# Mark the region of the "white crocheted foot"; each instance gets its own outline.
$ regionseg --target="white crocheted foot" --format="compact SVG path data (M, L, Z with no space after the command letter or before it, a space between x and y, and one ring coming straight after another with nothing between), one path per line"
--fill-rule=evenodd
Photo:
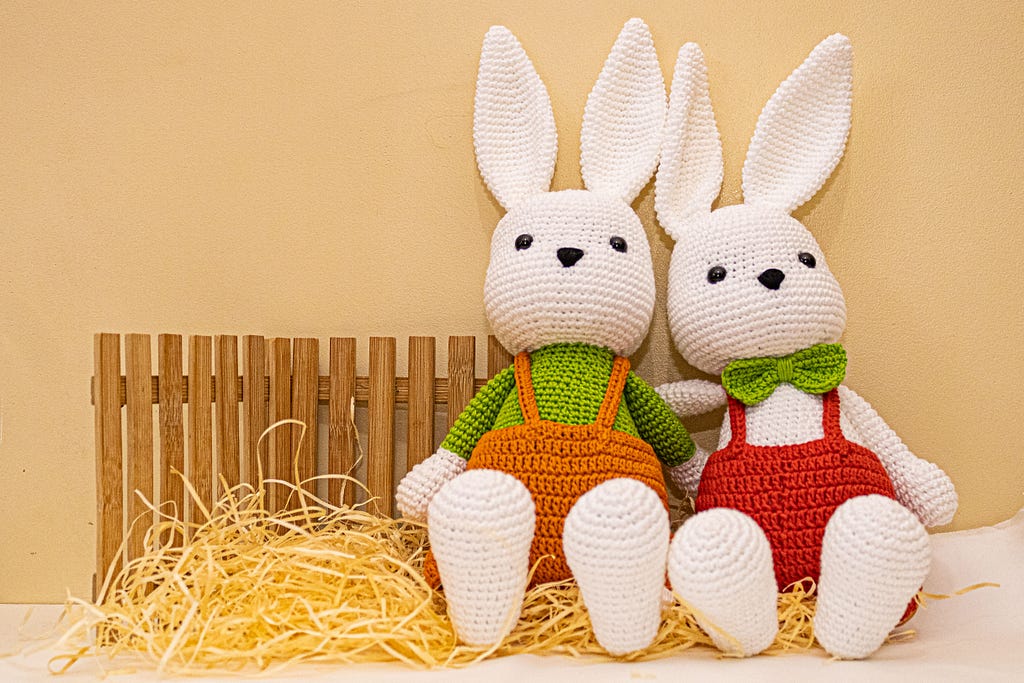
M834 512L826 527L823 542L816 614L814 620L814 633L820 644L833 656L846 659L859 659L867 657L880 647L891 630L895 627L928 573L930 562L930 543L926 530L913 514L894 500L878 495L870 495L849 499Z
M435 496L428 509L428 534L455 629L461 641L470 646L487 647L497 643L509 633L518 620L529 573L529 552L535 529L535 513L531 495L515 477L497 471L480 469L467 471L446 484Z
M563 535L563 545L567 561L579 586L597 641L612 655L620 655L646 648L656 635L660 624L669 538L668 514L658 495L647 485L632 479L614 479L601 484L582 496L567 515Z
M770 546L762 530L750 517L733 509L717 508L702 512L685 523L672 540L668 563L669 577L674 591L698 612L696 620L720 650L728 654L750 656L759 653L772 643L778 630L777 605L777 590Z

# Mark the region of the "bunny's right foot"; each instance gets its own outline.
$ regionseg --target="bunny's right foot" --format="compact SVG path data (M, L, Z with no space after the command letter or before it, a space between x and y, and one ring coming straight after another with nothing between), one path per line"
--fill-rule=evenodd
M721 651L727 654L745 656L758 654L772 643L778 630L777 609L777 590L770 546L763 532L751 518L735 510L718 507L701 513L683 524L671 544L668 566L670 580L674 591L696 611L695 618Z
M519 617L529 573L529 552L535 529L535 511L531 496L521 482L509 475L493 470L480 469L465 472L444 486L433 499L428 508L428 533L454 626L461 641L473 647L487 647L496 644L511 631Z
M658 494L643 482L621 478L604 482L579 498L565 519L563 545L567 561L578 584L597 640L611 655L622 655L648 647L656 635L660 624L669 538L668 514Z
M891 630L895 627L927 575L930 564L930 541L926 530L912 513L894 500L878 495L854 497L837 508L826 526L822 548L820 581L814 629L816 639L833 656L846 659L860 659L869 656L882 645Z

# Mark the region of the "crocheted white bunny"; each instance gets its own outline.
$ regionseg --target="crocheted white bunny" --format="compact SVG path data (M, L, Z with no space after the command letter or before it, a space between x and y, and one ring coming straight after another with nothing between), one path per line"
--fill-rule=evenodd
M491 27L483 43L475 102L474 139L479 169L489 189L507 211L494 231L484 301L494 333L517 361L489 382L464 411L437 452L402 480L396 499L405 517L427 521L432 553L460 640L478 647L500 642L517 621L532 564L538 562L534 582L576 577L598 642L615 655L647 647L658 630L669 542L669 520L660 462L675 467L693 455L693 444L675 415L649 386L630 372L627 359L647 334L656 298L652 262L644 228L630 205L656 167L666 108L664 83L647 25L635 18L624 26L588 99L582 127L581 162L586 190L549 191L556 155L555 123L547 92L518 40L505 27ZM433 576L429 558L424 572Z
M706 67L699 47L688 43L678 52L656 190L656 215L676 243L669 273L668 314L675 343L690 365L717 376L729 394L729 417L723 425L718 453L698 456L672 474L679 484L696 495L697 515L682 527L671 543L669 573L674 590L698 609L701 623L722 650L743 655L756 654L769 645L777 632L776 589L808 576L819 580L815 635L828 652L842 658L864 658L876 650L904 614L929 569L930 550L926 527L950 522L958 502L951 480L937 467L914 456L864 399L842 384L846 355L837 343L846 321L843 295L812 235L789 214L819 191L843 155L850 122L853 54L848 38L837 34L825 39L777 90L760 115L743 168L744 204L712 210L723 176L722 152L709 95ZM681 413L697 412L726 399L722 387L695 380L662 387L658 391Z

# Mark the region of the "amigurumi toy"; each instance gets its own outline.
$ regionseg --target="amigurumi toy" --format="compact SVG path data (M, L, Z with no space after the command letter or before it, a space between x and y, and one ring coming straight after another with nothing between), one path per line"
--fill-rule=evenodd
M458 637L467 644L484 647L497 643L515 626L533 566L533 583L576 578L597 639L609 653L620 654L647 647L659 628L669 542L669 521L662 465L679 466L693 455L694 446L678 418L652 388L632 373L627 358L646 337L655 300L653 267L645 230L630 204L649 179L657 162L666 108L665 87L648 27L636 18L624 26L586 103L581 138L582 173L586 189L549 192L556 156L556 129L547 92L518 40L505 27L492 27L484 38L475 99L474 140L479 169L491 193L507 211L495 229L485 283L485 308L494 333L516 360L481 389L455 423L438 451L404 477L397 492L398 505L407 519L426 520L432 555L424 566L428 579L441 580Z
M949 523L958 505L952 482L937 466L915 457L865 400L842 384L847 357L838 342L846 322L844 298L814 237L790 214L820 189L842 157L850 124L853 52L847 38L838 34L825 39L776 91L760 115L743 168L743 204L712 209L723 178L722 150L711 105L704 57L696 44L683 45L676 64L656 190L658 221L677 243L671 260L667 309L674 342L685 359L697 369L721 376L721 386L697 379L659 387L659 391L681 415L704 411L727 394L728 412L716 453L699 455L671 474L681 487L696 495L697 515L682 526L670 545L669 574L673 589L699 611L701 624L722 650L743 655L757 654L772 642L777 630L776 591L807 577L819 582L814 634L828 653L843 658L864 658L875 651L901 619L928 572L931 555L926 527Z

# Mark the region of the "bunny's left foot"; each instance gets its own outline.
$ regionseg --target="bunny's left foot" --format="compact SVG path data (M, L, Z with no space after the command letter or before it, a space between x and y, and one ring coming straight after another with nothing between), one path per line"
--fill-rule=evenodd
M510 475L493 470L479 469L465 472L446 484L434 497L428 508L428 534L448 603L450 615L460 640L471 647L489 647L501 641L512 629L518 620L529 573L529 552L535 529L535 509L529 492L522 483Z
M672 541L668 563L669 575L673 589L695 611L694 618L722 652L734 656L746 657L756 655L771 645L778 630L777 607L777 592L771 548L765 534L752 518L736 510L724 508L713 508L700 513L685 522Z
M833 656L846 659L859 659L867 657L880 647L889 633L898 623L908 604L924 581L930 565L930 546L927 531L911 512L892 499L877 495L855 497L839 507L828 522L823 539L818 601L814 625L815 635L821 645Z
M669 515L656 492L641 482L629 479L611 479L581 496L566 518L563 535L563 546L567 561L579 586L598 642L612 655L621 655L648 647L656 635L660 624L669 540Z

